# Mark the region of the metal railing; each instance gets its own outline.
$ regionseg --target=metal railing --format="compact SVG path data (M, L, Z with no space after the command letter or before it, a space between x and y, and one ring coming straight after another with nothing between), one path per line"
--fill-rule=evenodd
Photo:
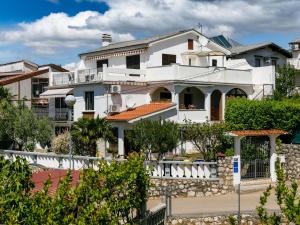
M214 180L218 179L217 168L217 162L195 162L173 161L146 161L145 163L146 167L151 171L151 175L153 178L176 179L197 179ZM52 153L47 153L27 152L11 150L0 150L0 154L4 155L6 159L15 160L17 156L25 158L29 164L38 165L46 168L59 169L69 169L71 168L77 170L87 168L92 168L97 169L98 162L101 160L105 160L110 162L114 159L108 158L92 157L88 156L60 155ZM115 161L125 161L122 159L118 159Z
M52 72L51 76L53 77L53 86L66 85L70 85L75 83L75 74L72 72Z
M165 224L166 216L166 204L160 203L160 204L150 210L146 215L144 219L137 219L136 224L139 225L163 225Z
M49 108L34 108L33 106L32 111L33 113L36 117L41 118L45 118L49 117Z

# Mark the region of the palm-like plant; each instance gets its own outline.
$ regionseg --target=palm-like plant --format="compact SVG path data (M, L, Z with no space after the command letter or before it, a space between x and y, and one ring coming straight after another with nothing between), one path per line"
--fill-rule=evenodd
M97 141L102 138L107 140L111 140L113 136L112 133L112 129L110 123L106 120L98 116L96 119L92 119L82 118L73 124L71 131L72 140L75 146L75 154L85 155L96 156L97 146Z

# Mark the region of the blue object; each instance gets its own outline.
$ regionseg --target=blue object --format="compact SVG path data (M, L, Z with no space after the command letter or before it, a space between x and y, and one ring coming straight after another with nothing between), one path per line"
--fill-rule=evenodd
M238 173L238 161L234 161L234 163L233 167L234 173Z

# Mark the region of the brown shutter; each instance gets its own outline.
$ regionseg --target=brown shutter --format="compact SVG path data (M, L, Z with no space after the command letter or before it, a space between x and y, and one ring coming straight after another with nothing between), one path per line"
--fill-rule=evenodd
M193 40L192 39L188 39L188 50L193 50L194 49L193 46Z

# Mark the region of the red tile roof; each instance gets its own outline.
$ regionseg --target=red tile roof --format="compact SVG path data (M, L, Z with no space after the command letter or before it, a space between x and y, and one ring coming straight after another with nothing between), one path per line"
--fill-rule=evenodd
M39 171L35 173L33 173L32 179L33 183L34 181L35 187L33 190L33 192L37 192L42 190L44 185L44 182L49 179L49 176L52 183L52 184L49 189L49 195L53 195L55 194L58 187L59 181L65 177L68 171L66 170L47 170L45 171ZM73 170L75 171L72 171L72 177L73 179L71 184L74 188L78 182L80 175L80 173L81 172Z
M112 121L127 121L135 119L141 117L146 116L163 110L173 107L171 106L175 106L175 104L168 102L160 102L156 103L153 103L147 104L134 108L135 109L125 111L117 114L106 117L107 120Z
M232 136L260 136L277 135L288 134L288 132L281 130L276 129L272 129L270 130L249 130L231 131L227 133Z
M36 76L49 72L49 69L44 69L46 70L41 70L28 73L16 75L11 76L7 76L6 78L0 80L0 86L6 85L17 82L28 79L32 77Z

